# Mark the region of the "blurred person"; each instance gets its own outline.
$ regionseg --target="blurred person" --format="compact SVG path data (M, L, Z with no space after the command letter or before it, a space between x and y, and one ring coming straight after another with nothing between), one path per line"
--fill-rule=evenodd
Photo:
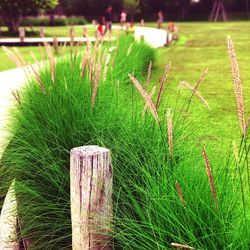
M97 40L102 40L103 38L104 33L103 26L101 22L98 22L97 28L96 35Z
M132 20L128 25L127 29L127 33L134 33L135 32L135 28L134 23Z
M102 18L103 25L105 25L104 36L107 32L108 30L111 35L112 31L112 22L113 18L112 7L111 5L107 7Z
M125 10L122 10L121 14L120 15L120 21L121 29L124 29L122 28L126 25L127 19L127 12L126 14Z
M163 20L164 20L164 16L162 11L159 11L157 14L158 17L157 22L157 27L159 30L162 26Z
M177 27L173 22L169 22L171 23L168 23L168 31L173 33L177 32Z
M171 33L172 33L173 40L178 40L178 29L176 25L172 22L168 23L168 25L167 30Z

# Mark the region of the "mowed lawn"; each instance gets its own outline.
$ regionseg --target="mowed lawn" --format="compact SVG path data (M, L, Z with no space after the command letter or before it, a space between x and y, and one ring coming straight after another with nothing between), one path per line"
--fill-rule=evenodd
M70 26L45 26L44 28L45 36L48 37L55 37L53 36L60 37L65 37L70 36ZM74 34L76 37L80 37L84 35L82 34L87 31L88 32L90 36L94 35L94 28L90 26L86 27L82 25L74 25ZM26 32L35 32L35 36L38 37L39 37L40 31L40 27L38 26L33 26L32 29L30 27L26 27ZM7 31L7 27L3 27L2 29L3 33L5 31Z
M39 61L47 59L47 54L45 49L44 46L28 46L26 47L16 47L20 53L28 63L35 63L34 57L35 55L36 60ZM16 65L14 61L8 57L4 50L0 46L0 72L5 70L12 69L16 67ZM51 49L56 57L57 57L63 54L61 53L68 53L70 52L70 48L68 45L65 49L65 52L63 52L64 48L63 49L63 44L59 44L58 51L56 54L54 48ZM11 50L14 48L8 47L7 48Z
M178 92L178 86L181 81L186 81L194 86L205 69L208 68L208 73L205 79L201 84L199 88L202 95L207 101L211 107L210 111L206 109L196 96L193 100L190 111L188 115L193 122L195 129L194 136L199 145L202 144L217 151L220 146L229 147L233 140L239 140L240 132L237 116L231 74L230 62L228 56L226 44L226 38L229 34L233 39L238 59L243 84L246 108L246 118L249 119L250 115L250 22L229 22L227 23L178 23L180 39L177 43L168 48L163 48L158 51L158 58L154 69L153 82L157 82L164 69L165 65L171 60L172 66L168 81L168 85L166 91L166 99L171 101L175 100ZM190 91L186 90L181 91L182 100L187 101L187 92L190 97Z
M37 58L37 60L43 59L42 58L41 53L43 50L42 48L30 46L28 47L18 47L18 49L27 62L29 62L33 63L34 61L31 55L31 52L33 52ZM16 65L6 54L4 50L0 47L0 72L6 70L11 69L16 67ZM9 49L11 49L10 46Z
M30 46L26 47L17 47L20 52L28 62L33 62L33 60L30 52L33 52L36 56L38 60L43 58L44 56L44 50L41 48L33 46ZM55 37L53 36L60 37L69 37L70 32L70 26L61 26L57 27L45 27L45 36L48 37ZM0 48L0 72L6 70L10 69L15 67L15 63L8 57L1 47ZM84 30L83 26L78 25L80 26L74 26L74 33L76 37L80 37L83 36L83 30ZM89 36L94 36L94 30L92 27L87 29ZM33 27L33 30L37 32L38 35L39 33L39 27ZM5 26L2 30L6 30ZM28 31L31 29L27 27Z

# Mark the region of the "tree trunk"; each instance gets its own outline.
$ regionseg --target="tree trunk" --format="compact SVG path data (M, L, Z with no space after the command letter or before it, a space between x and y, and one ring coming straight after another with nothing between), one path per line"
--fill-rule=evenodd
M8 32L12 34L14 34L18 33L18 30L22 20L23 19L22 16L17 16L19 17L9 17L4 20L5 24L8 28Z

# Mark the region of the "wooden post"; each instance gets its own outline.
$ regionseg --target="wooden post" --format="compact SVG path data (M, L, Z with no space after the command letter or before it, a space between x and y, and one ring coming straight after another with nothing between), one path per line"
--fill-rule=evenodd
M141 19L140 25L143 26L144 26L144 19Z
M73 44L74 44L74 27L72 23L70 26L70 43Z
M111 154L108 149L95 146L83 146L85 147L73 148L70 153L70 183L72 232L72 250L105 250L112 249L111 242L112 210L112 177Z
M84 26L83 29L83 37L88 37L88 30L86 26Z
M24 42L25 34L25 28L21 27L19 29L19 37L21 42Z
M41 26L40 29L40 37L43 38L45 37L45 27Z
M1 211L0 222L0 249L17 250L19 249L19 245L17 233L18 224L17 213L17 206L15 190L15 181L14 179L11 185L5 198L3 206Z
M55 53L56 54L58 54L58 48L59 48L58 44L58 40L56 36L54 36L53 39L53 45Z

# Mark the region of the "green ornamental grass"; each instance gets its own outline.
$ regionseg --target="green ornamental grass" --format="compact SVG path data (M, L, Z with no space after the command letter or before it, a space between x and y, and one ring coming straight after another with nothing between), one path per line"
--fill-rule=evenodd
M157 111L154 105L157 101L157 93L151 98L146 92L150 93L153 86L146 87L147 69L150 61L154 61L156 51L143 43L136 43L131 36L122 36L110 53L107 46L90 48L80 47L76 56L70 55L58 59L55 66L55 80L52 81L49 67L43 69L40 75L41 81L39 85L36 79L31 80L20 93L20 103L11 110L9 123L7 129L9 133L9 142L3 154L0 171L1 184L0 195L2 201L11 182L15 177L21 244L28 244L30 249L71 249L71 231L69 185L69 153L71 148L86 145L99 145L110 149L112 153L114 176L113 207L114 217L112 236L115 249L172 249L180 244L198 249L248 249L250 245L249 204L249 185L247 181L247 139L243 139L238 150L236 146L226 155L224 155L215 163L205 149L193 144L191 139L195 134L195 126L187 122L177 106L164 100ZM144 115L145 99L149 106ZM160 82L156 87L156 93L160 88ZM45 90L41 91L41 82ZM181 112L187 111L185 106ZM154 118L157 114L159 122Z

